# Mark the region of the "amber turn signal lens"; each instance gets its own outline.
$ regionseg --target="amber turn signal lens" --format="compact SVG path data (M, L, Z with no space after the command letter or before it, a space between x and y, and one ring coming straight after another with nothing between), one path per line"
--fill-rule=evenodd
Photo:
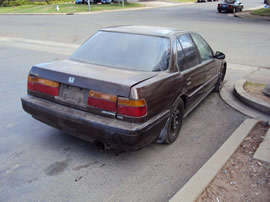
M109 100L113 102L116 102L117 98L117 96L112 95L99 92L91 90L89 92L89 97L94 97L100 99Z
M53 88L59 87L59 83L57 82L56 82L49 80L37 77L29 76L28 77L28 82L31 82L38 83L51 87L55 87Z
M118 100L118 104L122 105L138 107L141 106L145 106L146 104L145 100L142 99L138 100L132 100L125 98L119 98Z

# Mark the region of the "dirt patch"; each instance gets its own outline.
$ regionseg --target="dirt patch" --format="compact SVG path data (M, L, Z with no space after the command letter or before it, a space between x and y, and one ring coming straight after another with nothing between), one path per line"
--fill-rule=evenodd
M244 89L247 93L256 98L264 101L268 103L270 103L270 97L267 96L262 93L264 92L262 92L265 86L265 84L261 84L249 82L246 82L244 86Z
M270 163L263 162L252 158L255 152L262 141L269 127L265 126L260 122L251 132L242 143L235 153L232 156L210 184L196 201L197 202L210 202L217 201L215 202L233 201L254 202L252 201L261 202L266 202L270 201Z

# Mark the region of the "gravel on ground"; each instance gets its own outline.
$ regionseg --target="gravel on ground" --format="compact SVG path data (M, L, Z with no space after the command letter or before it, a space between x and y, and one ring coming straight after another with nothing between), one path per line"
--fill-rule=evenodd
M263 140L266 133L270 126L266 126L261 122L256 125L256 126L245 139L242 143L237 150L220 171L214 179L197 200L196 202L207 202L214 201L218 202L225 201L263 201L270 201L270 163L265 162L254 159L253 156L260 144Z

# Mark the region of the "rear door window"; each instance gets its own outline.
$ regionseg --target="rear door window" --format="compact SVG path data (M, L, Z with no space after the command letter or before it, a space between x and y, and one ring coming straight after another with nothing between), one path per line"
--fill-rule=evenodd
M182 47L179 41L177 40L176 44L177 46L177 63L180 70L181 71L187 68L186 64L186 60L184 52Z
M195 44L196 44L197 47L201 58L201 61L204 62L210 60L214 59L213 58L213 54L211 49L202 37L197 34L193 33L191 34Z
M182 47L186 58L187 64L185 68L186 69L191 68L199 64L200 62L198 56L196 47L195 47L191 38L187 33L186 35L182 35L178 37L177 37Z

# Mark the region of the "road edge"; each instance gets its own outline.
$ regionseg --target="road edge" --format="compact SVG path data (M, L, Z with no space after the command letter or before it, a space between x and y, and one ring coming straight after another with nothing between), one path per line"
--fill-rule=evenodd
M269 16L265 16L255 15L251 14L251 10L252 12L253 10L262 8L264 7L259 6L261 7L251 8L247 10L245 10L242 12L234 13L233 16L236 17L244 19L259 20L270 21L270 17Z
M252 119L246 119L233 133L226 141L212 156L190 179L168 202L188 202L195 201L210 183L236 150L242 142L258 122L258 120Z
M247 81L248 80L243 79L236 81L234 88L234 93L237 98L244 103L249 106L257 110L267 114L270 115L270 104L267 103L261 100L259 100L254 97L253 97L250 95L244 90L244 86Z

